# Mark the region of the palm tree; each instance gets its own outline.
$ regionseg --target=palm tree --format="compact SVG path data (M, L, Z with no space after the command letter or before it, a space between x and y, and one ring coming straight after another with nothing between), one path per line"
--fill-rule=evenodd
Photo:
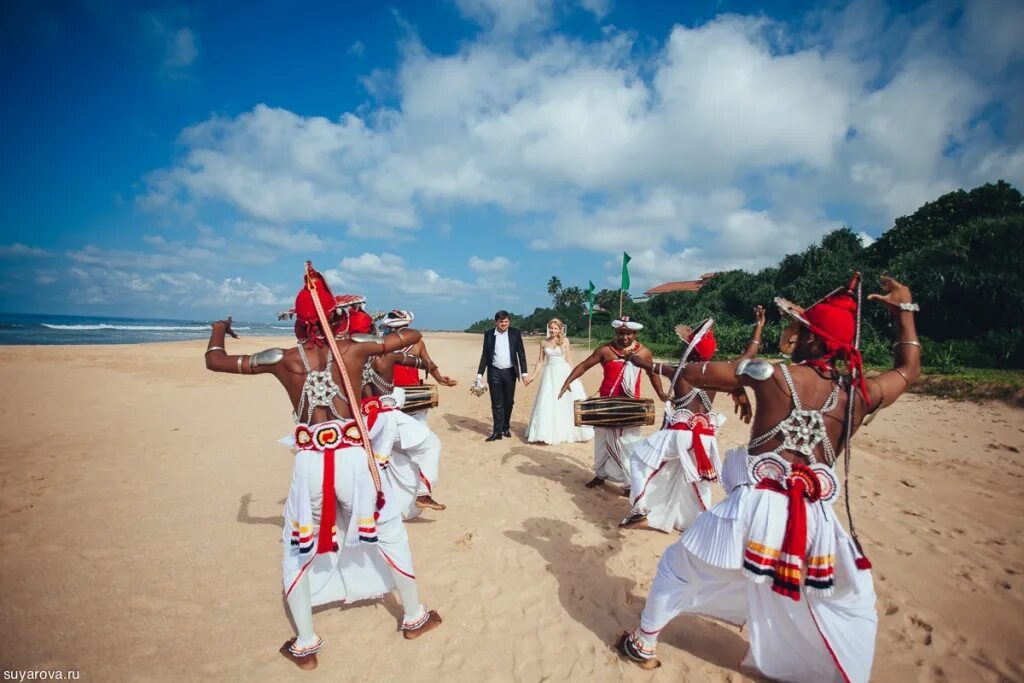
M552 276L549 280L547 284L547 293L551 296L553 300L555 299L562 288L562 284L560 280L557 276Z

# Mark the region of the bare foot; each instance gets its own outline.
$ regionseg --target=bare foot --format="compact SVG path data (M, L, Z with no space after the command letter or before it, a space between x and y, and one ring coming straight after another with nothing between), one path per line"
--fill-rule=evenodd
M422 495L417 497L415 504L417 508L424 508L436 510L446 510L446 505L438 503L429 495Z
M441 625L442 619L438 613L434 610L430 610L427 621L419 627L413 630L404 630L403 634L405 639L410 640L415 639L436 628Z
M284 657L298 666L301 670L310 671L316 669L318 665L318 659L315 651L311 654L303 656L298 656L292 652L292 647L297 639L293 637L282 645L279 651ZM314 647L319 650L322 640Z
M624 631L621 635L615 646L616 651L624 658L633 663L644 670L653 670L658 668L662 665L656 657L644 658L640 657L639 654L634 652L632 647L629 643L629 634Z
M619 525L620 528L629 529L635 529L648 528L648 522L646 514L634 514L624 519Z
M603 484L604 479L599 477L595 477L584 485L587 488L594 488Z

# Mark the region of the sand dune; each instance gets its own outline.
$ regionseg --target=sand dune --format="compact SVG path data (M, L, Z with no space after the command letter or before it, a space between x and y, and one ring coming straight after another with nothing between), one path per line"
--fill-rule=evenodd
M446 619L440 631L408 643L396 632L400 610L394 598L320 610L314 618L326 643L317 672L301 673L276 653L291 631L281 597L279 544L282 503L290 481L290 452L274 441L291 430L287 401L273 379L216 375L203 369L202 342L106 347L7 347L0 350L0 422L6 442L0 461L0 576L2 582L0 662L5 670L80 670L82 680L401 680L405 681L676 680L710 681L747 680L735 667L746 649L744 632L696 617L680 618L665 630L659 652L665 667L651 675L619 661L608 646L619 631L636 623L660 553L676 536L616 529L627 503L612 490L587 491L593 446L543 447L522 442L535 386L518 390L512 440L484 444L490 425L489 402L467 392L479 355L479 336L446 333L427 336L433 358L462 385L441 391L441 405L429 419L445 446L437 498L450 506L408 524L422 597ZM1024 420L1020 412L1000 404L974 405L908 395L862 431L855 443L851 483L855 520L874 567L880 622L874 681L1024 681L1024 551L1020 532L1024 509ZM731 419L720 438L723 447L745 441L746 429ZM230 350L250 352L288 340L241 339ZM597 389L597 372L584 379L588 392ZM531 365L536 355L535 341L528 341Z

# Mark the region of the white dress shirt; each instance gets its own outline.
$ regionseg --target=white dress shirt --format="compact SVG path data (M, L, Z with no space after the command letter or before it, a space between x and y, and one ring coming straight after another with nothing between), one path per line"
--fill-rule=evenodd
M503 332L495 330L495 341L494 352L492 360L492 365L499 369L508 369L512 367L512 362L509 343L509 335L507 330Z

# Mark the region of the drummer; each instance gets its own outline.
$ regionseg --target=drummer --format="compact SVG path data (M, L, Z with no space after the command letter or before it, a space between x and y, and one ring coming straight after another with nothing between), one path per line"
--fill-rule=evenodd
M396 409L388 414L390 428L379 435L380 443L373 444L378 453L391 460L388 474L399 496L403 519L417 517L422 509L443 510L447 507L431 497L438 478L441 449L440 439L421 421ZM363 370L363 393L370 396L391 397L399 410L404 403L405 395L397 380L401 370L412 370L418 381L418 368L424 367L437 373L437 366L409 353L409 346L399 351L372 357ZM372 321L368 315L353 319L351 332L355 334L372 334ZM390 328L401 338L401 328L408 326L408 319L404 324L394 325ZM407 504L403 494L408 490L412 505ZM397 311L393 311L384 320L392 319Z
M564 382L559 393L559 398L567 391L572 382L578 379L589 369L600 363L603 371L603 378L599 392L600 397L622 397L639 400L641 379L639 368L627 362L634 355L650 364L654 362L650 350L636 340L636 333L644 327L626 316L611 323L616 335L611 341L598 347L593 353L574 368ZM608 479L624 487L624 495L628 496L630 484L630 461L632 450L642 439L640 427L610 427L595 427L594 478L586 484L586 488L595 488ZM651 384L661 401L667 401L668 397L661 384L661 378L648 369L646 373Z
M442 386L452 387L457 385L457 381L441 374L437 365L433 362L428 353L425 343L422 339L416 343L402 349L396 353L415 358L419 360L420 364L410 364L406 363L398 364L394 369L394 385L402 387L415 386L421 384L419 370L423 369ZM380 324L385 334L407 327L414 321L414 315L411 311L395 310L391 311L380 320ZM408 414L426 426L430 407L426 407L420 410Z

